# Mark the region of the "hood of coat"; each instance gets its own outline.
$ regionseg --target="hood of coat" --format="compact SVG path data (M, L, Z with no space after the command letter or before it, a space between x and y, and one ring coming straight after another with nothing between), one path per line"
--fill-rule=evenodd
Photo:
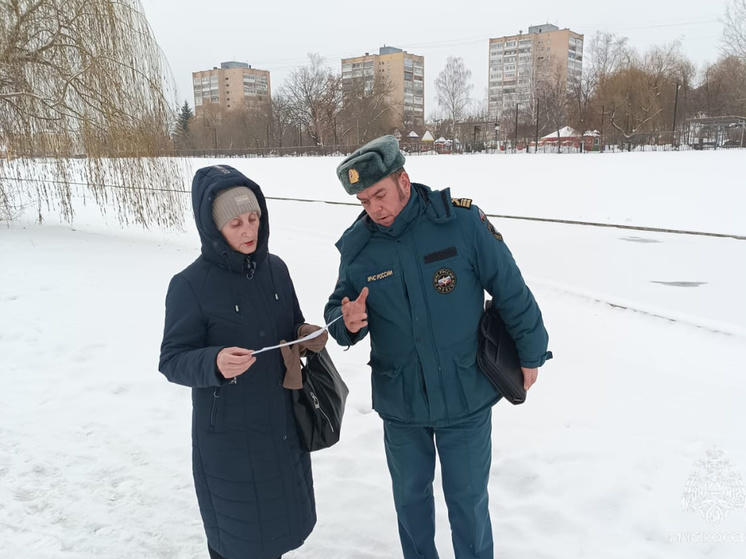
M227 165L216 165L199 169L195 174L192 184L192 202L196 225L201 241L201 250L203 257L219 266L235 271L242 271L253 263L259 267L266 259L268 251L269 223L266 202L260 186L234 168ZM251 255L244 255L232 249L216 226L212 216L212 204L219 191L234 186L246 186L254 192L261 209L260 224L256 250Z
M443 190L432 190L428 186L417 183L412 183L412 197L416 199L410 201L418 206L417 211L424 213L427 218L435 223L447 222L454 218L452 210L452 205L449 187ZM342 235L335 245L338 249L343 259L347 261L354 259L366 245L371 237L379 228L367 215L364 210ZM396 229L396 223L390 229ZM410 208L411 212L416 208Z

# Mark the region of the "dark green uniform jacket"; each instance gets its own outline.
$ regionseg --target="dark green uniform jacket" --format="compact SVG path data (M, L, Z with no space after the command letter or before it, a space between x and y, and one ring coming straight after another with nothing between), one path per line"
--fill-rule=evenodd
M539 367L548 358L548 338L537 303L526 285L508 248L477 207L465 202L461 208L453 205L449 190L433 191L424 185L412 184L412 196L391 227L378 226L363 213L335 244L342 255L337 284L325 308L327 323L341 314L341 299L346 296L354 300L365 285L370 289L367 301L368 327L352 335L340 319L329 330L340 345L353 345L371 331L372 405L383 419L421 425L443 425L468 415L496 402L499 395L476 367L477 327L483 308L485 290L491 295L517 345L523 367Z

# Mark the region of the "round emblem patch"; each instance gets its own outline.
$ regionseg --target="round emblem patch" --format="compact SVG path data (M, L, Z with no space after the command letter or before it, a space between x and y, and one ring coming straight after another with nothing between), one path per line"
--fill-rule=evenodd
M447 294L451 292L455 289L457 280L455 272L448 268L441 268L435 272L433 279L433 285L436 290L437 291L442 294Z

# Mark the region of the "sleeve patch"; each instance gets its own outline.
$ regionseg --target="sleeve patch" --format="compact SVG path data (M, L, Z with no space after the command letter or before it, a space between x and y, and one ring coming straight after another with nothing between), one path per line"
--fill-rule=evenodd
M454 207L458 207L466 209L470 209L472 202L472 200L467 198L452 198L452 204Z
M484 220L483 220L486 225L488 230L493 236L493 237L499 241L503 241L503 237L495 228L491 223L490 221L485 218Z

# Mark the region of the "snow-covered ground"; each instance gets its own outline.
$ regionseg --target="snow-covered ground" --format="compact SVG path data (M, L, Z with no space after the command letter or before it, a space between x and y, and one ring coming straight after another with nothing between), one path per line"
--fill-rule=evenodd
M746 511L744 507L746 388L741 362L746 348L746 241L495 219L543 309L555 358L546 364L525 406L496 405L493 417L493 463L489 494L497 558L733 558L746 556ZM198 239L191 222L183 232L149 232L121 227L94 208L79 207L74 229L49 214L44 225L33 224L34 211L0 230L0 434L0 557L45 558L105 557L205 558L206 547L191 480L189 390L166 382L156 370L167 281L198 254ZM566 218L745 235L746 190L741 179L746 152L582 155L411 157L406 165L414 180L436 187L451 186L455 195L472 198L489 213ZM400 556L379 418L371 409L366 342L346 352L330 344L331 353L351 389L340 445L313 455L319 522L306 544L288 559L386 559ZM270 200L271 249L288 262L307 320L318 323L337 274L338 256L332 244L360 210L356 207ZM227 160L261 184L268 196L349 201L333 177L338 158ZM453 558L445 505L436 479L438 543L442 558ZM192 169L210 163L192 159Z

